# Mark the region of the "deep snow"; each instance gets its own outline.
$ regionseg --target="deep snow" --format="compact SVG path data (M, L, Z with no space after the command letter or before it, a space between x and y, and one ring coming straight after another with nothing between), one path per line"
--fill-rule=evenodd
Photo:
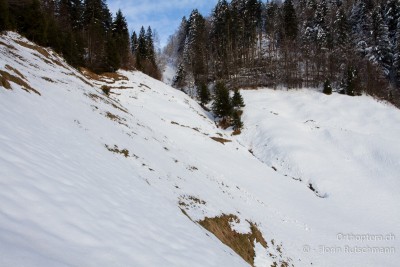
M0 89L0 266L249 266L242 259L194 221L223 214L235 214L242 223L231 226L238 231L246 231L246 220L257 223L269 246L267 250L256 243L256 266L267 266L275 262L285 261L297 266L360 266L396 266L400 259L399 253L364 253L344 251L346 246L398 248L399 200L400 145L396 141L400 135L400 112L389 105L377 102L369 97L352 98L338 95L327 96L307 90L285 92L272 90L242 91L245 101L243 134L237 137L217 128L210 115L186 95L139 72L119 72L129 79L115 82L89 80L52 53L50 60L34 50L20 45L15 41L29 42L13 32L0 37L0 69L18 75L5 67L9 65L19 71L27 82L42 94L28 93L12 82L12 90ZM346 234L379 234L395 236L384 241L345 240ZM113 89L109 98L99 88L104 84L128 89ZM233 142L222 144L210 138L220 136ZM185 209L191 220L180 211L181 202L188 204ZM129 157L109 150L120 151L127 149ZM333 253L323 248L338 247ZM318 194L307 188L310 182ZM192 201L193 197L202 201Z

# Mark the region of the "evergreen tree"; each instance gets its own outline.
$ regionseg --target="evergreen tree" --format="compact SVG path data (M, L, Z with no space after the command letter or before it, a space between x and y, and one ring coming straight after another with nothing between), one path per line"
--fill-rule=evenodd
M177 33L177 37L176 42L177 43L176 48L174 52L174 55L177 55L178 61L181 60L181 56L183 55L187 36L188 32L188 22L186 18L187 17L183 17Z
M138 38L136 33L135 30L132 34L131 39L131 51L134 56L135 56L138 49Z
M4 30L8 29L9 25L9 13L8 0L0 0L0 32L4 31Z
M212 106L212 110L216 116L225 119L232 114L232 107L230 101L229 92L223 83L219 82L218 81L215 88L214 101Z
M144 27L142 25L138 38L138 46L136 54L136 60L137 68L142 71L143 70L145 65L145 61L147 57L147 52L146 35Z
M334 37L334 43L337 48L343 48L348 44L349 40L349 27L347 18L345 13L342 7L341 7L337 10L334 23L334 31L333 29Z
M146 42L146 50L147 54L146 57L150 62L151 64L155 65L155 50L153 38L153 32L150 26L149 26L146 32L145 38Z
M245 106L242 95L240 94L239 90L235 90L231 100L232 106L236 108L241 108Z
M400 85L400 19L397 26L397 27L395 39L394 50L394 54L392 74L392 80L398 88Z
M231 39L231 17L229 5L226 0L219 0L216 6L213 11L211 20L212 22L212 29L210 33L212 51L214 58L214 66L217 78L222 78L229 75L229 68L228 57L230 57Z
M206 81L207 76L206 51L206 39L205 20L203 16L197 10L193 10L191 14L190 18L188 22L188 35L186 39L185 47L184 52L184 59L185 63L189 66L194 77L195 84L199 84Z
M176 88L183 89L186 85L186 72L183 63L180 63L178 66L175 76L174 75L172 86Z
M42 12L39 0L33 0L30 6L26 12L25 21L23 22L22 31L26 36L29 39L41 45L45 45L47 40L46 35L46 21L45 14Z
M359 89L360 83L359 85L358 78L358 73L356 69L352 66L348 66L341 84L342 89L341 93L344 93L350 96L354 96L359 94L361 93Z
M390 40L393 42L396 35L397 25L399 19L400 11L400 6L398 0L388 0L386 5L385 12L385 21L388 28L389 36Z
M241 117L239 111L234 111L232 115L232 123L233 129L234 131L238 131L243 127L243 123L241 119Z
M200 101L200 104L204 106L205 105L210 101L210 94L206 84L204 83L203 83L198 86L197 87L197 91L198 97Z
M112 25L112 36L114 44L110 44L108 45L114 46L117 53L113 56L115 56L115 62L119 61L120 63L123 67L127 67L129 58L129 37L128 26L126 20L121 11L122 10L118 10L118 11ZM120 67L119 65L117 69Z
M382 11L380 5L377 5L373 12L372 17L372 37L371 44L373 45L373 49L371 55L372 60L376 63L380 64L381 68L385 75L389 75L390 69L393 61L393 57L390 49L390 45L388 28L385 22L382 17L381 13Z
M314 16L316 37L316 43L318 48L324 48L328 47L329 41L329 34L327 24L327 10L328 12L327 4L325 0L320 0L322 1L317 4L317 8Z
M87 65L93 70L97 72L108 71L107 56L108 56L107 49L108 44L109 46L107 35L111 33L112 17L104 0L84 0L83 5L83 20L85 35L85 39L87 46Z
M331 83L329 79L326 79L323 86L323 93L327 95L331 95L332 93L332 88Z
M353 7L351 13L350 20L352 27L353 40L355 44L356 50L362 55L360 56L365 56L370 49L371 37L371 14L369 10L365 1L358 1Z
M293 40L296 39L298 31L297 18L296 12L293 4L292 0L286 0L283 5L282 16L282 22L284 37L289 40Z
M106 42L106 51L104 66L104 70L108 71L113 72L117 71L120 68L121 64L120 51L118 50L118 46L116 43L116 39L109 37Z

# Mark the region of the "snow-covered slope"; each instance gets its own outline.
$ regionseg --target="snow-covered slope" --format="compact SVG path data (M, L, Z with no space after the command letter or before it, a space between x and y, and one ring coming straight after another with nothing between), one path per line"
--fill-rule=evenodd
M398 178L399 154L395 140L399 133L399 128L400 114L397 110L366 97L350 100L332 96L330 105L316 103L320 95L315 93L254 91L244 93L247 104L244 117L246 128L242 136L234 137L216 127L210 115L184 94L139 72L120 72L118 76L88 78L71 68L52 52L35 46L13 32L1 37L0 50L0 67L2 79L0 97L0 266L249 266L245 261L196 222L228 213L237 216L241 223L231 221L232 229L240 233L250 232L250 222L255 223L267 242L267 249L255 242L256 257L254 266L270 266L275 262L299 266L396 266L400 258L398 253L361 253L344 251L345 246L398 248L398 240L373 241L345 240L336 234L398 234L399 214ZM358 115L345 125L340 124L340 116L351 117L345 113L353 109ZM333 253L320 250L320 246L344 248ZM100 90L104 84L112 87L109 98ZM366 111L377 126L360 115ZM318 194L306 187L308 182L312 183ZM364 162L356 165L349 161L361 158ZM374 136L385 140L373 144ZM329 157L319 162L314 156ZM285 175L301 178L301 183ZM313 116L319 106L321 114ZM357 139L356 128L363 138ZM362 164L367 165L358 176ZM305 151L304 144L313 145ZM363 155L370 153L378 159Z

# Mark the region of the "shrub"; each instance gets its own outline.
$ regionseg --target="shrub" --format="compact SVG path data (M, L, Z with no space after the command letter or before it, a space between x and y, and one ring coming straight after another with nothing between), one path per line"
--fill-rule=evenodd
M109 86L103 85L101 88L101 89L105 95L109 96L110 92L110 88L111 89Z
M331 83L329 79L326 79L323 86L323 93L327 95L331 95L332 93L332 88Z

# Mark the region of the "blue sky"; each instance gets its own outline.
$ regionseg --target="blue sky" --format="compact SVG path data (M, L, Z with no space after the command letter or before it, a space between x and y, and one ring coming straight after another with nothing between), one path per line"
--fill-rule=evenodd
M118 9L121 9L128 22L131 33L134 29L137 33L142 25L144 25L146 29L149 25L156 30L159 36L161 48L165 45L169 36L175 32L179 25L183 16L188 17L193 9L196 8L205 16L209 15L216 4L218 0L162 0L164 1L156 0L106 0L110 10L114 15Z

